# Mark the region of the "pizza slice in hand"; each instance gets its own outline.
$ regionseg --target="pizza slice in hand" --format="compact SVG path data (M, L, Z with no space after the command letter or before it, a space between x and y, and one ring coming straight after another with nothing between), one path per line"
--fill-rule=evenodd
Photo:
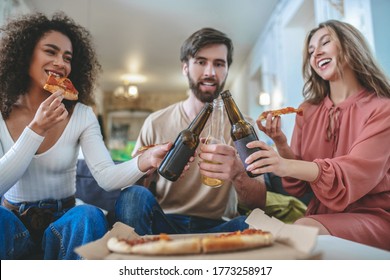
M150 145L142 146L139 148L138 149L134 155L134 157L139 155L143 153L145 151L156 146L158 144L152 144Z
M302 116L303 114L303 109L301 108L296 109L292 107L285 107L285 108L274 110L265 111L259 116L258 120L261 120L259 121L266 119L268 114L272 114L273 117L279 116L284 114L297 113L297 115Z
M71 100L77 100L78 98L78 92L69 79L65 77L61 77L56 75L52 73L50 73L48 78L43 88L48 91L52 93L54 93L59 90L63 90L64 99Z

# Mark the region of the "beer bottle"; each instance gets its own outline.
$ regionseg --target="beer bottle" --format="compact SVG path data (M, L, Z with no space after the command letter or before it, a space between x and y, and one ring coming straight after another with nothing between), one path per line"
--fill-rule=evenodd
M224 104L221 98L219 97L213 100L213 111L210 119L210 123L208 135L205 141L205 144L225 144L224 133ZM216 188L222 186L223 180L212 178L202 175L201 176L203 184L212 187ZM221 164L218 162L210 162L208 163Z
M241 160L243 163L245 168L248 166L245 162L246 158L253 153L260 150L259 148L252 148L250 149L246 147L246 144L253 141L258 140L258 138L253 126L244 119L243 116L232 97L230 92L227 90L221 93L221 94L231 125L231 136L233 140ZM254 174L251 172L247 171L247 174L251 177L256 177L262 174Z
M200 142L199 137L212 111L213 106L209 103L206 103L203 108L200 112L191 123L188 128L180 132L173 145L164 158L158 170L159 174L165 178L171 181L176 181L180 176L185 166L188 162L191 156L193 156Z

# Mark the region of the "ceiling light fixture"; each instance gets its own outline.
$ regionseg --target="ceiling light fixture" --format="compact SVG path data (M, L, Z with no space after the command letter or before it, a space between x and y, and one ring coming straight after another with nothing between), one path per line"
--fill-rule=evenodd
M263 106L267 106L270 105L271 101L271 98L269 93L265 92L261 92L259 95L259 101L258 99L259 105Z
M118 86L114 91L114 96L118 98L130 99L134 99L138 98L139 95L138 88L136 85L131 85L130 84L126 85Z
M114 91L114 96L118 98L130 99L134 99L138 98L139 94L138 88L136 84L145 82L146 81L146 77L142 75L136 74L125 74L120 77L121 81L122 79L123 85L117 87Z

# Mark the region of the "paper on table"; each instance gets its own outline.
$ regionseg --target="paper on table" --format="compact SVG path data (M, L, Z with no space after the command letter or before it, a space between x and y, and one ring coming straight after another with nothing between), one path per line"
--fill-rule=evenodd
M271 232L275 238L276 241L287 244L304 253L308 253L314 248L318 232L317 228L305 226L289 224L286 224L275 218L267 216L262 210L258 209L254 209L245 221L252 227L258 229Z

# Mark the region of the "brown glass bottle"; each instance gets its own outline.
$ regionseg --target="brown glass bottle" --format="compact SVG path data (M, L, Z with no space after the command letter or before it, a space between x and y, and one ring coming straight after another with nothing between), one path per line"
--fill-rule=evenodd
M248 166L245 162L246 158L253 153L260 150L259 148L254 148L250 149L246 147L246 144L259 139L255 131L253 126L244 119L242 114L239 109L231 95L231 93L227 90L221 93L221 94L229 120L231 124L231 136L233 140L241 160L243 163L245 168ZM248 171L247 170L247 174L251 177L256 177L262 174L254 174Z
M164 158L158 170L159 174L165 178L171 181L175 181L179 178L190 158L194 153L200 142L199 137L212 111L213 107L210 103L206 103L203 108L200 112L191 123L188 128L180 132L173 145Z

